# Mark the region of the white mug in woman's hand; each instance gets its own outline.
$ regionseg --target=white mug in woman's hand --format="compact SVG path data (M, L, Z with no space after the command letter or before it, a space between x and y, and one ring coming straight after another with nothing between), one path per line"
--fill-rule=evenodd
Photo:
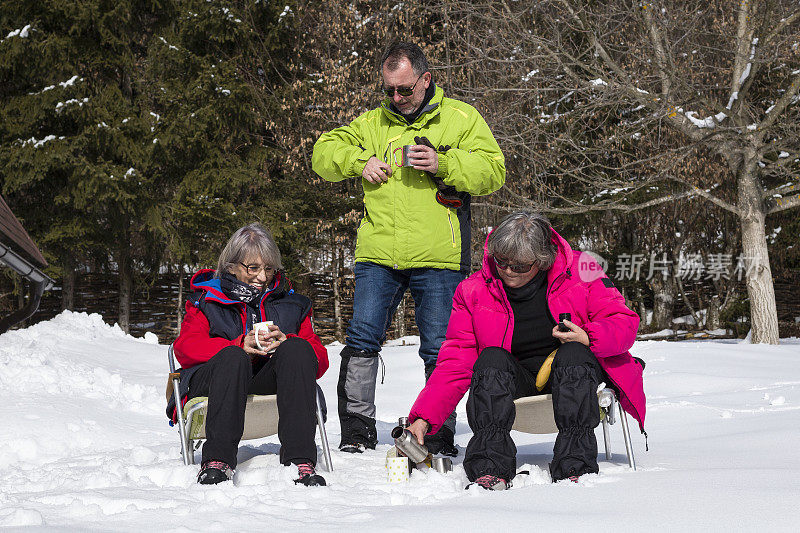
M267 334L270 332L269 327L273 325L273 321L266 321L264 322L260 322L253 325L254 335L256 344L259 349L263 351L265 348L261 345L259 337L260 330L265 330Z

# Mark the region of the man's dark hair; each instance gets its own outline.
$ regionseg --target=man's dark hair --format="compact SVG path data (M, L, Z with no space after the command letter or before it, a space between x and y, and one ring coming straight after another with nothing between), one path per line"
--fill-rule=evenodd
M409 60L413 70L416 75L420 76L429 70L428 62L423 52L420 47L412 43L408 43L400 41L396 41L390 45L384 53L381 60L381 69L385 65L389 71L393 71L397 69L400 63L404 58Z

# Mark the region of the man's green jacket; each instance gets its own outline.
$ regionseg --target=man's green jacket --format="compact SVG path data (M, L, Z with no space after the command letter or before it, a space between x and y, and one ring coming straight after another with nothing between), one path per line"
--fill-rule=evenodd
M365 212L358 229L355 260L361 262L371 262L397 269L426 267L470 271L470 195L487 195L501 187L505 179L504 157L487 124L475 108L463 102L445 97L441 88L436 86L434 95L414 123L409 125L403 117L390 109L390 100L385 100L380 107L366 112L348 124L323 134L316 142L313 150L312 165L314 171L327 181L338 181L349 178L360 178L367 162L373 155L391 166L391 175L386 183L375 185L363 179ZM409 167L402 167L402 146L416 144L415 137L425 136L437 149L439 167L436 176L462 193L463 203L459 209L445 207L436 201L436 186L426 173Z

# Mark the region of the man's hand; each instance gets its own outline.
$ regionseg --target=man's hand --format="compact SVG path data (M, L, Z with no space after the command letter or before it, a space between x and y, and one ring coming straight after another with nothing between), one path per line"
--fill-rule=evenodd
M436 150L428 146L417 144L419 145L414 145L409 149L408 158L413 168L431 173L434 176L438 170L438 158Z
M567 332L562 332L558 330L558 325L555 326L552 331L552 335L558 339L563 343L572 341L576 341L589 347L590 343L587 332L569 320L561 320L571 330Z
M418 418L407 428L416 438L420 445L424 445L424 435L428 432L430 428L430 424L424 419Z
M373 155L367 162L362 173L363 178L372 183L378 185L384 182L386 182L391 174L391 169L389 165Z

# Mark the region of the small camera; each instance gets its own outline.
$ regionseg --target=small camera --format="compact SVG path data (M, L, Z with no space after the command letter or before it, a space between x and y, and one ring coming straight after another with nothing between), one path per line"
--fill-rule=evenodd
M571 313L560 313L559 315L558 330L562 332L567 332L571 331L569 327L565 325L563 321L566 320L571 321Z

